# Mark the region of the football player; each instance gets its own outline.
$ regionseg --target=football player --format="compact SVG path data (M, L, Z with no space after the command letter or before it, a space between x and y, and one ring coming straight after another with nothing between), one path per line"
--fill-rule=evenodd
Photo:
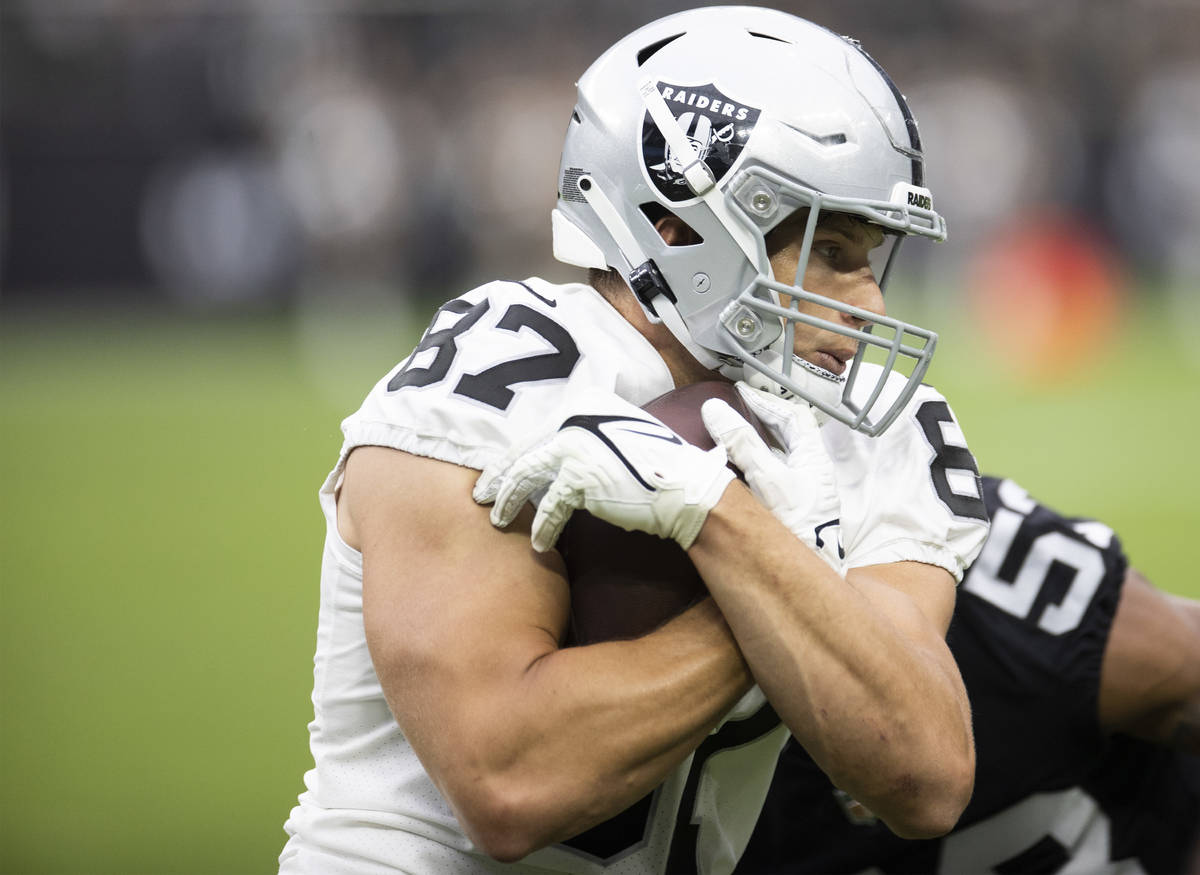
M936 873L1008 872L1179 873L1196 871L1200 824L1200 603L1160 592L1130 566L1114 532L1094 520L1065 517L1035 501L1013 481L985 478L986 501L994 523L986 547L963 581L948 637L973 705L978 764L974 795L955 831L936 841L906 841L897 837L849 795L837 790L798 745L790 744L782 756L768 801L739 873L917 872Z
M988 525L976 465L945 399L922 382L936 335L885 315L881 287L902 238L944 239L946 225L931 203L915 121L899 90L858 44L796 17L760 7L708 7L665 17L620 40L583 74L564 145L553 224L556 257L589 270L589 283L553 285L536 278L490 283L443 304L412 354L385 375L343 425L344 447L319 494L327 520L310 737L315 764L288 822L281 871L330 873L515 871L729 873L747 841L781 746L792 733L831 776L904 836L939 836L954 825L970 795L975 766L968 700L944 638L960 575L982 546ZM685 548L713 596L639 639L563 648L569 588L554 540L578 506L611 523L672 539ZM784 452L777 458L727 403L711 400L702 412L719 445L706 452L684 442L639 407L677 385L732 379Z

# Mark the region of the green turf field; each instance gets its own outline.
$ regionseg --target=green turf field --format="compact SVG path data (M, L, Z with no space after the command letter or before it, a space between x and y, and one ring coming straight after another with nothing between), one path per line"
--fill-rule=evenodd
M72 319L56 314L0 317L0 484L0 624L0 872L259 873L272 871L284 837L281 827L308 762L306 741L322 530L315 492L337 453L340 422L380 374L411 348L416 332L402 321L341 319L336 335L314 346L307 323L291 319L205 321L96 313ZM1015 475L1031 490L1068 511L1098 515L1118 528L1137 563L1165 588L1200 596L1184 547L1200 528L1197 370L1146 315L1103 367L1103 379L1081 378L1039 389L1007 380L978 350L966 330L947 330L930 378L949 396L984 470Z

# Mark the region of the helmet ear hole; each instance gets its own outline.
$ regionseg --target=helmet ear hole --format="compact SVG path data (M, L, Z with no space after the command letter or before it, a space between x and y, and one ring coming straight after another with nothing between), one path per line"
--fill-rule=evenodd
M647 202L639 206L641 212L660 234L668 246L686 246L703 244L704 238L687 223L676 215L659 204L652 202Z

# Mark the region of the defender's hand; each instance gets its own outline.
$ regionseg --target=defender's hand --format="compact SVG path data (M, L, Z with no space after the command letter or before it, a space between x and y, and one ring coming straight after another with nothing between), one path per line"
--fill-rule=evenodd
M785 525L841 574L843 565L837 534L840 506L832 462L821 439L817 417L811 407L775 397L766 392L738 382L737 388L743 399L783 450L783 456L777 455L759 436L751 425L722 400L710 399L700 408L704 424L718 445L725 448L733 464L741 470L752 493Z
M689 444L648 413L612 394L590 394L573 405L579 412L565 419L554 434L529 446L517 448L504 459L484 469L472 494L478 503L494 502L490 520L498 527L506 527L533 493L544 490L532 528L532 546L541 553L553 546L572 511L582 507L599 518L628 530L638 530L674 540L686 550L694 541L709 512L733 478L723 447L705 451Z

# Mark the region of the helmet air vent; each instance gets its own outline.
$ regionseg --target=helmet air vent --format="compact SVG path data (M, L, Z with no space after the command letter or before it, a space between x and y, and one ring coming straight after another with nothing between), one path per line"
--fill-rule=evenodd
M645 64L647 60L663 48L685 34L677 33L642 48L637 55L637 64L639 67Z

